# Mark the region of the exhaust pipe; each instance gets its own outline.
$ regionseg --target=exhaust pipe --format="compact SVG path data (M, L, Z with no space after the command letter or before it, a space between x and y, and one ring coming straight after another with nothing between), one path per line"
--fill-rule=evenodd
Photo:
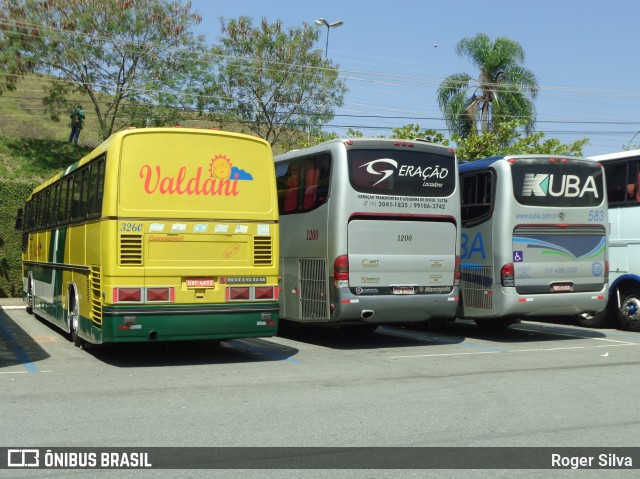
M361 313L361 318L364 319L369 319L373 317L375 312L373 311L375 310L362 310Z
M149 339L154 340L156 339L158 335L156 331L155 330L151 330L148 335Z

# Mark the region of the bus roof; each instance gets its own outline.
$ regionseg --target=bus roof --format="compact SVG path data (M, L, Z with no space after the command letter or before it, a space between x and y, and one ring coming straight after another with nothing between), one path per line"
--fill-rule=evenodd
M77 161L71 164L51 177L47 179L35 188L29 198L34 194L52 184L107 151L112 144L117 141L121 141L125 136L141 134L168 133L175 133L179 132L192 133L205 133L222 136L241 138L248 140L252 140L269 144L265 140L256 136L233 132L218 130L199 128L168 127L140 128L131 127L116 132L97 146L89 153Z
M349 147L355 146L380 147L387 147L391 146L402 147L410 147L418 146L442 154L455 154L454 150L450 147L436 143L429 142L423 139L417 139L411 140L392 138L338 138L323 142L307 148L292 150L275 156L274 161L281 161L296 157L313 154L329 150L334 145L343 145Z
M584 160L587 158L574 156L562 155L534 154L520 154L516 155L499 155L471 161L464 160L459 163L459 173L484 170L498 161L512 159L524 159L547 158L566 158L574 160Z
M597 161L603 161L615 159L621 159L633 157L640 156L640 149L624 151L612 153L593 156L589 157L589 159Z

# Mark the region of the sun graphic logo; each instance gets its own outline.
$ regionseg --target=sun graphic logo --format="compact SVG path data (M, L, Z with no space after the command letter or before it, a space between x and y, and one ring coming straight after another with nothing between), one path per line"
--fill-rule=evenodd
M231 176L232 165L230 160L224 155L216 155L211 161L209 170L212 178L227 179Z

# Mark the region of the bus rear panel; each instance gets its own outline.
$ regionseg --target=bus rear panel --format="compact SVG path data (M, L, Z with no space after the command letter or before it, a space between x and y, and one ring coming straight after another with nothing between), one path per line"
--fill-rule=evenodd
M597 165L577 158L531 157L514 156L467 163L460 167L463 183L483 177L484 210L476 196L463 201L463 215L461 303L461 316L472 318L490 317L494 318L573 315L598 312L604 308L608 284L608 260L606 240L606 193L603 187L602 169Z
M305 151L281 155L276 163L280 194L287 195L287 174L301 161L311 161L322 156L329 166L327 199L314 210L287 211L286 198L281 207L283 279L284 285L281 300L283 317L297 321L338 323L424 321L433 317L454 317L457 305L458 290L459 204L455 155L447 148L429 144L362 139L330 142Z

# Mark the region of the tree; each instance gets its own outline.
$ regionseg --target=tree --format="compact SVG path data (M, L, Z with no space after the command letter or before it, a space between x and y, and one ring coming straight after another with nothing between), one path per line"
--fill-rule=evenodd
M74 93L85 93L91 100L103 139L126 124L142 126L173 121L184 111L174 107L190 108L195 103L188 93L204 69L200 59L205 50L203 37L195 37L190 29L202 19L192 11L190 3L171 0L0 0L0 67L7 73L0 81L0 95L3 89L14 89L19 79L26 75L40 74L50 81L43 103L55 121L70 106Z
M474 37L461 39L456 47L457 56L468 56L474 65L480 69L477 82L472 82L472 76L466 73L453 74L444 79L437 91L438 102L451 132L463 137L478 132L478 124L482 132L496 131L500 123L513 119L523 119L522 125L527 133L532 132L535 124L535 110L532 100L536 98L538 87L535 74L520 65L524 60L524 52L519 43L504 37L499 37L493 43L487 35L479 33Z
M328 60L323 59L322 52L314 47L319 35L318 30L305 23L302 28L283 29L281 20L271 23L263 18L258 26L253 26L251 18L245 16L231 20L221 19L223 37L220 45L213 49L219 60L217 80L212 82L202 96L215 98L207 108L216 115L221 110L227 111L227 121L241 121L252 131L273 144L278 143L286 149L300 140L301 136L310 136L319 132L320 126L333 118L335 108L341 106L346 87L340 79L338 69Z
M588 143L587 139L578 140L568 144L563 144L557 139L544 139L544 133L538 132L524 136L517 129L523 125L523 120L513 120L506 122L500 123L495 130L489 131L476 135L471 135L464 137L453 134L452 139L456 144L456 155L459 160L474 160L491 156L513 154L544 154L568 156L569 155L582 156L582 148Z
M449 146L449 140L445 138L445 135L432 129L422 129L419 125L413 124L409 124L401 127L392 128L392 137L400 139L408 139L410 140L420 138L432 143L441 144L445 146Z

